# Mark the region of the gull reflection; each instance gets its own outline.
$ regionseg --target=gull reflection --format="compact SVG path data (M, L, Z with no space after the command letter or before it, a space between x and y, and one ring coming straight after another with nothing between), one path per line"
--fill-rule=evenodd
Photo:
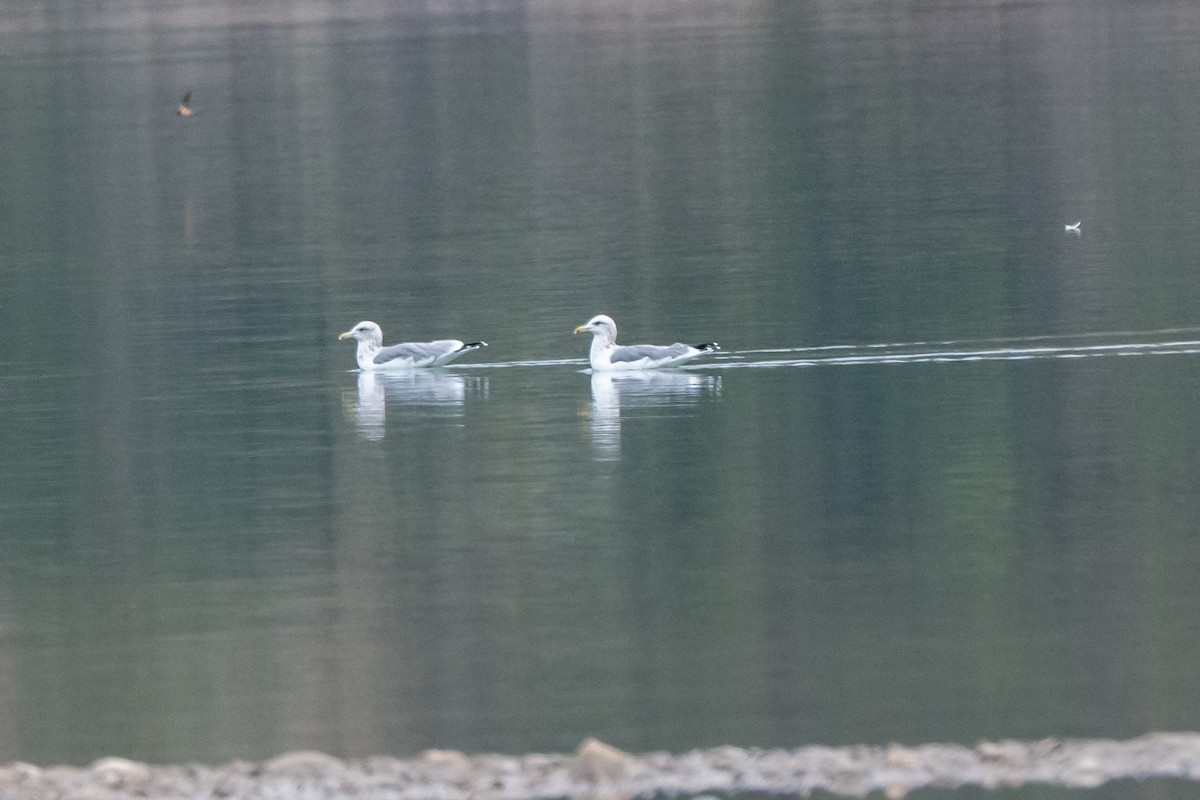
M437 369L416 369L392 372L359 371L356 396L347 391L343 395L343 402L348 418L353 420L360 436L371 441L383 440L385 433L386 409L388 405L400 405L427 409L438 414L456 416L461 415L468 388L486 395L486 378L477 376L463 376Z
M692 405L706 395L720 395L720 377L701 373L647 370L622 372L598 371L591 374L591 388L590 431L594 445L602 459L617 459L620 454L621 410Z

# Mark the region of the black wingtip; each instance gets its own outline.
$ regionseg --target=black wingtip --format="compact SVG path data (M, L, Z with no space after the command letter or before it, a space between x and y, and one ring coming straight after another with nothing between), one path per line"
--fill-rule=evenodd
M716 351L720 350L719 344L715 342L708 342L695 345L696 349L703 351Z
M483 341L477 341L464 344L460 350L461 351L465 351L477 349L489 346L487 342Z

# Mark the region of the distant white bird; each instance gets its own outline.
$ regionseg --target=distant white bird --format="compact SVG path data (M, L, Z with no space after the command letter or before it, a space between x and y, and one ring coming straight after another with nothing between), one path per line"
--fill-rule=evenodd
M1078 221L1072 224L1068 224L1064 225L1064 232L1079 234L1081 233L1081 221Z
M403 369L445 365L465 353L488 346L486 342L480 341L465 343L459 340L440 340L422 343L405 343L382 347L382 332L380 326L370 321L363 321L339 336L339 340L353 338L357 340L356 360L360 369L367 371L383 369Z
M191 105L191 99L192 93L190 90L185 93L176 112L178 116L185 117L190 117L194 115Z
M589 357L591 368L596 371L653 369L678 366L707 352L719 350L718 344L714 342L691 345L676 343L668 346L646 345L619 346L615 343L617 332L615 323L609 316L601 314L594 317L586 323L575 328L573 333L591 332L593 336Z

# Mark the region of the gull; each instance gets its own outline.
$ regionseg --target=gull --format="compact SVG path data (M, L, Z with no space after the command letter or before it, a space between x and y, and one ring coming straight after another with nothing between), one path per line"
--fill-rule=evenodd
M189 90L183 97L179 106L176 112L178 116L185 117L191 117L194 113L191 107L191 100L192 92Z
M611 317L601 314L574 329L575 334L590 331L593 335L589 356L591 368L595 371L618 370L643 370L678 366L707 352L719 350L718 344L714 342L691 345L676 343L668 346L646 345L618 346L615 341L617 334L616 324Z
M488 346L486 342L480 341L465 343L459 340L442 340L420 343L405 343L382 347L382 332L380 326L370 321L363 321L339 336L339 340L353 338L357 340L356 360L360 369L367 371L383 369L414 368L445 365L465 353Z
M1081 221L1077 221L1072 224L1064 224L1064 232L1079 234L1081 233Z

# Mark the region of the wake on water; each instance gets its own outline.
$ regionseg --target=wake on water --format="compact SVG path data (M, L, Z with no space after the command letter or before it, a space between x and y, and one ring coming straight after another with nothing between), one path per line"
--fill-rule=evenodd
M1125 331L932 341L833 345L813 347L790 347L719 351L714 357L675 369L690 371L710 369L803 367L820 366L1090 358L1098 357L1191 354L1200 353L1200 328L1169 328L1147 331ZM585 358L561 358L486 362L456 363L444 369L467 370L507 368L529 368L588 365Z
M707 365L711 367L738 368L800 367L804 366L1058 359L1072 359L1117 356L1186 354L1200 353L1200 328L1174 328L1149 331L1102 332L1060 335L853 345L841 345L807 348L760 349L730 353L732 357Z

